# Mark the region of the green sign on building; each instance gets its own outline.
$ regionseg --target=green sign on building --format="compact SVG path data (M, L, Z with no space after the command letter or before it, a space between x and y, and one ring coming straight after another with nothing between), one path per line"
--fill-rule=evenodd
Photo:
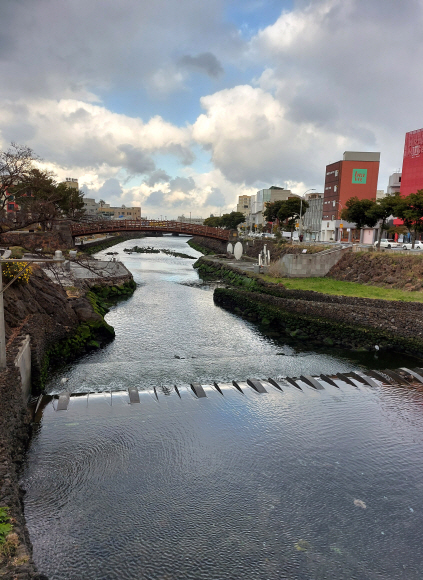
M355 184L366 184L367 176L367 169L354 169L353 172L352 179L352 183Z

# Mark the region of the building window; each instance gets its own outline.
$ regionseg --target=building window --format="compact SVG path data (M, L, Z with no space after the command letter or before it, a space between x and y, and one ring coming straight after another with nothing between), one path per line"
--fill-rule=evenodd
M401 177L399 177L399 182L401 182Z
M335 170L335 177L337 177L339 173L339 170Z
M334 192L338 191L337 190L337 186L335 184L334 188Z

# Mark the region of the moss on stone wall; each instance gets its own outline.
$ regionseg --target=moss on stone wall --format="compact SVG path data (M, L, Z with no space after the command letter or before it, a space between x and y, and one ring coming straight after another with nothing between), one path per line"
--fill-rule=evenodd
M204 246L191 240L188 240L187 244L192 248L197 251L203 254L204 255L211 255L215 254L215 251Z
M91 255L98 252L109 248L122 242L127 239L119 235L97 243L93 243L89 245L80 245L78 248L86 254Z
M423 344L422 340L397 336L385 330L372 328L349 323L343 323L322 317L302 314L285 310L271 304L260 301L260 295L254 295L238 289L218 288L214 290L214 300L216 304L247 319L277 332L292 340L300 342L302 345L315 347L332 346L357 350L373 350L376 344L382 350L393 350L421 356Z
M38 379L33 387L34 394L43 390L46 383L49 371L52 366L57 367L76 358L87 351L99 348L112 340L115 336L114 328L105 321L104 317L112 306L120 299L128 297L133 294L137 284L132 279L119 286L95 286L86 293L86 297L89 301L94 312L101 317L83 322L69 336L50 347L44 355Z
M115 333L114 329L104 320L95 320L82 323L66 338L60 341L54 345L45 353L37 386L33 384L33 392L43 390L45 386L50 368L53 366L57 367L76 358L87 351L98 348L114 339Z

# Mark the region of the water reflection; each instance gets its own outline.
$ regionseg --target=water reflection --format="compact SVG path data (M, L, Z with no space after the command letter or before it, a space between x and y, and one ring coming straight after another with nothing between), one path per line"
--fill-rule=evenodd
M222 386L223 395L206 385L207 398L197 400L184 385L195 380L206 382L259 377L340 372L358 368L360 361L341 357L346 353L302 352L261 333L255 326L213 305L212 287L201 285L190 261L161 255L123 255L123 247L152 243L152 239L128 241L116 249L139 285L133 297L112 310L107 319L116 328L116 341L60 372L51 382L51 391L62 391L61 376L70 378L65 387L78 392L110 391L73 398L67 412L56 412L50 403L34 433L22 480L25 496L25 512L38 568L52 580L201 580L329 579L344 580L417 580L421 578L423 462L423 393L411 388L326 387L323 391L290 387L260 395L248 388L242 395L232 385ZM154 246L189 252L183 239L154 239ZM142 388L140 404L129 405L127 392L110 394L111 389ZM158 399L150 388L157 387Z
M331 578L339 580L420 579L422 530L421 499L423 475L423 395L411 389L354 387L346 385L340 390L330 386L324 391L287 389L259 395L250 390L242 395L228 385L222 394L207 388L207 399L196 400L187 390L159 397L159 402L145 392L139 405L128 405L126 394L105 397L102 393L72 402L67 413L55 412L51 405L45 410L42 424L33 440L22 484L26 491L25 510L37 564L50 580L146 579L211 580L231 579L277 580L284 578L301 580Z
M139 287L130 299L122 302L107 315L107 321L115 327L116 339L103 350L92 353L55 376L48 387L53 393L62 390L61 377L70 378L65 387L73 392L98 391L106 389L125 389L134 385L145 388L162 385L185 384L196 380L204 382L243 379L250 377L263 378L304 374L340 372L355 370L361 365L378 366L403 366L406 359L396 360L390 355L375 360L373 354L346 353L339 351L306 352L280 341L277 336L266 334L254 325L214 305L212 284L202 284L192 265L199 253L187 246L185 238L162 237L127 241L113 248L131 271ZM122 250L136 245L169 249L193 255L192 261L161 254L127 254ZM98 257L107 258L105 251L99 253Z

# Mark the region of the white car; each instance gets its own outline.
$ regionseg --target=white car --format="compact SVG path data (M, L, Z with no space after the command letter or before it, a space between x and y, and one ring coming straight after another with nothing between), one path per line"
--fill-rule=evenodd
M383 248L387 248L387 249L400 247L402 245L399 243L391 240L385 239L381 239L380 243L380 247ZM377 240L374 244L375 249L376 248L378 243L377 244Z
M423 242L421 241L416 241L414 247L415 250L423 250ZM402 248L408 250L412 249L412 243L404 243L402 246Z

